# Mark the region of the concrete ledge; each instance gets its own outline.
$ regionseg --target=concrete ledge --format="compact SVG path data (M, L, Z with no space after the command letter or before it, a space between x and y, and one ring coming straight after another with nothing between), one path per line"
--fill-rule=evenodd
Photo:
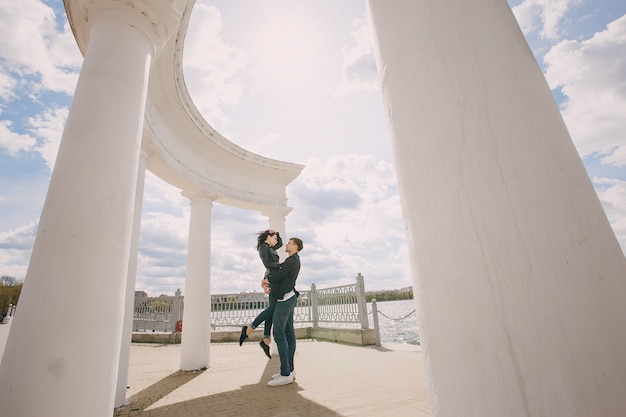
M180 343L181 339L181 333L177 333L153 332L133 332L131 341L134 343L150 343L167 344L171 344Z
M316 339L340 343L365 346L376 344L376 338L374 329L355 329L333 328L311 327L311 338Z
M369 329L365 330L357 329L306 327L304 328L296 328L296 339L316 339L340 343L355 345L376 345L374 329ZM139 343L177 344L181 342L181 333L147 332L133 332L132 337L132 343ZM240 331L213 331L211 334L211 342L216 343L239 342ZM263 335L262 331L256 330L249 336L248 341L260 341Z

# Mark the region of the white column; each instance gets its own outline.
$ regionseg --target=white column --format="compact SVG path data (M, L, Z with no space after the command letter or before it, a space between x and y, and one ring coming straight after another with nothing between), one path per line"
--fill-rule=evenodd
M89 18L89 42L39 224L37 236L20 300L20 314L15 318L0 367L0 395L3 415L18 417L44 416L109 417L113 409L122 331L122 323L132 228L141 135L150 64L155 48L150 38L154 26L141 14L122 2L90 1L83 7Z
M181 338L181 355L180 370L196 370L209 366L211 330L211 303L210 280L211 248L211 215L214 196L206 192L192 190L183 192L184 196L191 200L191 211L188 241L188 252L187 269L184 293L183 326Z
M277 251L281 260L284 260L287 256L284 252L288 237L285 233L286 216L292 211L292 207L270 207L262 210L261 214L269 218L268 219L269 229L275 230L279 232L281 237L283 240L283 247Z
M377 56L385 109L389 119L403 211L407 222L412 267L433 416L626 416L626 331L626 267L623 255L543 77L506 1L425 0L421 1L369 0L368 5L377 40Z
M128 372L130 349L132 338L132 332L134 309L134 299L137 265L141 218L146 168L148 160L148 151L142 150L140 156L139 165L137 175L137 182L134 209L132 232L125 297L125 304L123 322L122 338L118 370L117 386L114 405L116 408L121 406L125 403L128 378Z

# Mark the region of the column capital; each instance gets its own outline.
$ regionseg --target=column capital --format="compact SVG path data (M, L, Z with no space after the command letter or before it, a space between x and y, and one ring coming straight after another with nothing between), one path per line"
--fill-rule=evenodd
M280 216L285 217L293 210L292 207L282 206L274 206L272 207L268 207L261 210L261 214L269 218L276 217Z
M78 4L78 15L82 23L89 27L100 18L112 15L142 32L152 43L154 55L158 54L183 17L183 13L187 7L188 0L76 0Z
M215 201L218 197L218 195L203 189L191 188L193 189L182 190L181 195L189 199L193 203L200 200L207 200L211 202Z

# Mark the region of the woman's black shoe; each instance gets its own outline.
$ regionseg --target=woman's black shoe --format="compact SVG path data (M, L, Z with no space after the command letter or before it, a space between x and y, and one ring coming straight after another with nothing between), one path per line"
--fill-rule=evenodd
M241 346L248 336L247 333L247 327L249 326L243 326L241 332L239 341L239 345Z
M270 350L270 346L268 346L262 339L259 343L260 347L261 347L268 358L271 359Z

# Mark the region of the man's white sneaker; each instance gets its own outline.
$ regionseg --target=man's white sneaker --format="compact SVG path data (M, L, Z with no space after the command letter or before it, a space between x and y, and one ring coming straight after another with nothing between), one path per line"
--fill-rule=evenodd
M290 376L292 376L294 381L296 380L296 375L295 370L290 373ZM275 379L281 376L280 372L272 375L272 379Z
M290 384L294 381L293 377L291 375L287 376L283 376L281 375L271 380L266 384L271 387L276 386L280 386Z

